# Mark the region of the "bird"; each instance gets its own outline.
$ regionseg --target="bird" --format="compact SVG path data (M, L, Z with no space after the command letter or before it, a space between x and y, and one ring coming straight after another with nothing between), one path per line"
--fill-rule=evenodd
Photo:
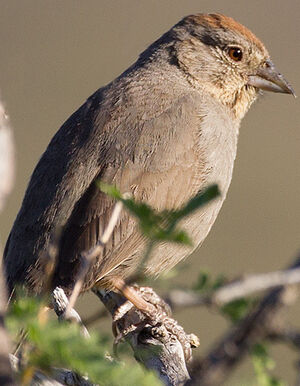
M265 46L251 31L230 17L220 14L200 14L186 16L141 53L135 63L113 81L95 92L71 115L54 136L33 172L20 209L12 228L4 251L4 263L8 286L11 291L18 283L24 285L35 294L40 294L45 283L44 261L54 233L59 229L57 261L52 280L52 287L60 286L70 296L82 265L82 253L95 247L111 217L116 202L97 187L97 180L116 186L123 193L130 193L135 200L147 203L156 210L177 209L212 183L217 183L221 192L220 197L182 221L181 225L191 237L194 247L165 243L158 244L144 266L145 275L156 276L172 268L203 242L215 221L226 196L231 180L236 153L240 123L251 105L264 90L295 95L293 89L275 67ZM145 241L134 218L124 209L119 218L111 238L89 268L82 287L83 292L95 287L116 291L124 289L121 285L137 268L143 257ZM130 290L126 296L130 301Z

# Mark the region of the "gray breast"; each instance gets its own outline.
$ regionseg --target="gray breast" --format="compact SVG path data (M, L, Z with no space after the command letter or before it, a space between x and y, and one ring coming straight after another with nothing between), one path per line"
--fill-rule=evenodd
M199 190L213 183L217 183L221 192L221 196L184 220L180 223L181 228L186 230L193 242L193 248L175 244L163 243L157 246L152 257L148 263L146 271L151 274L156 275L163 271L170 269L194 251L204 241L216 219L227 194L228 189L231 181L235 157L236 157L238 134L240 122L233 119L226 108L216 103L212 100L210 105L205 105L201 104L199 108L199 120L198 147L205 160L205 172L206 178L202 186L199 186Z

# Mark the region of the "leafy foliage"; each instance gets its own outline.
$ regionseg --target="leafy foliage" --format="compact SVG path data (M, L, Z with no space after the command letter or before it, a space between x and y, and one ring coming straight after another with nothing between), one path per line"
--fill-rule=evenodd
M17 336L20 331L25 331L25 341L22 346L21 383L28 383L37 369L47 374L51 374L53 368L67 368L81 375L87 375L90 381L103 385L117 386L128 385L155 386L161 384L155 374L144 370L129 356L124 354L123 363L118 362L109 355L109 338L101 334L91 331L89 340L82 336L78 325L67 322L59 322L55 319L50 319L42 312L46 300L19 295L11 307L6 322L13 336ZM191 199L188 203L178 210L173 211L165 210L160 212L156 211L148 205L122 195L116 187L98 182L99 189L115 199L121 201L126 209L137 219L142 233L149 241L142 265L149 255L155 243L165 241L188 245L192 245L188 235L179 228L180 221L218 196L219 192L216 185L211 186ZM270 373L275 365L264 344L258 344L252 349L251 356L257 381L260 386L284 386L285 384ZM237 299L219 308L221 314L235 323L241 320L251 309L257 300L250 297ZM208 271L201 271L193 288L198 293L210 295L227 282L226 278L222 274L213 279Z
M275 368L275 363L269 354L266 345L262 343L259 343L254 346L251 352L251 357L257 382L254 384L261 386L285 386L286 383L269 373ZM257 300L252 297L244 297L228 303L218 309L222 315L230 319L232 323L237 323L251 311ZM201 271L198 276L197 282L193 287L194 290L203 294L211 294L222 286L226 284L227 280L223 275L219 275L216 279L213 279L208 271Z
M7 317L7 326L15 337L20 330L26 330L26 342L22 348L22 357L25 364L22 369L21 376L21 383L24 383L24 379L28 376L28 370L33 369L38 369L47 374L51 374L52 368L66 368L71 369L79 374L83 375L87 374L90 380L101 385L123 385L136 384L146 386L159 385L161 384L153 373L144 370L134 361L126 357L127 367L122 363L112 360L107 360L108 348L108 338L93 331L89 339L83 337L77 324L66 322L59 322L53 319L49 319L42 316L43 302L35 298L20 296L13 304Z
M108 185L98 180L98 187L105 193L117 200L121 201L129 212L138 219L139 225L143 235L153 242L167 241L176 242L182 244L191 245L192 243L188 235L183 231L177 228L179 221L199 209L219 195L219 191L217 185L213 185L209 187L204 191L198 194L187 202L183 207L178 210L165 210L158 212L145 203L141 202L138 202L131 198L125 198L115 186Z
M267 349L266 345L261 343L262 344L256 344L252 350L251 357L252 357L252 361L258 384L258 385L263 386L286 386L285 382L282 381L270 374L270 370L274 369L275 365L274 360L270 356Z
M250 310L256 302L256 299L250 297L246 298L244 297L230 302L225 305L220 307L219 310L223 316L229 318L232 323L236 323L242 319ZM194 290L203 294L211 294L215 291L222 286L226 284L227 281L224 275L220 275L213 279L208 271L201 271L198 276L197 283L193 286Z
M203 293L211 292L217 289L226 283L226 279L224 275L220 275L215 279L213 279L208 271L203 270L199 272L197 282L194 284L193 289L198 292Z
M15 336L21 331L25 331L25 341L22 346L23 367L22 372L22 383L30 381L35 369L48 373L52 371L53 367L71 369L81 375L88 374L89 379L102 385L127 385L132 384L136 385L153 386L161 384L153 373L144 371L136 362L131 361L130 366L125 366L114 360L107 360L107 351L108 341L105 336L92 332L89 340L81 336L79 325L49 319L42 311L46 302L39 299L19 295L11 308L7 318L8 327ZM142 232L150 241L145 256L149 254L155 242L167 241L190 245L191 241L186 233L177 227L179 221L207 203L219 194L218 189L216 185L210 187L200 194L194 197L185 205L177 211L168 211L156 212L148 204L136 202L130 198L123 197L117 188L98 182L101 190L123 203L126 209L137 218Z
M232 321L230 322L236 323L240 321L248 313L255 302L256 301L251 298L247 298L243 297L243 298L238 299L228 303L222 307L221 307L220 311Z

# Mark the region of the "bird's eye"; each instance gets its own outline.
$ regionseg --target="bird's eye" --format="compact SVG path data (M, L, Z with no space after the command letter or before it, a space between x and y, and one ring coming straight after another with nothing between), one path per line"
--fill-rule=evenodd
M243 57L243 51L238 47L229 47L228 52L229 57L234 61L237 62L241 61Z

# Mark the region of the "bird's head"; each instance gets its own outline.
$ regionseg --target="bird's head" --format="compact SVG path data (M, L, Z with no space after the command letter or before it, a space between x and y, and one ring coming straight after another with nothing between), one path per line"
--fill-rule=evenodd
M294 91L288 83L276 69L271 60L268 52L262 42L249 30L229 17L219 14L199 14L185 17L170 31L176 42L173 46L178 64L194 87L199 87L230 108L237 118L242 118L252 103L256 98L259 90L287 93L294 95Z

